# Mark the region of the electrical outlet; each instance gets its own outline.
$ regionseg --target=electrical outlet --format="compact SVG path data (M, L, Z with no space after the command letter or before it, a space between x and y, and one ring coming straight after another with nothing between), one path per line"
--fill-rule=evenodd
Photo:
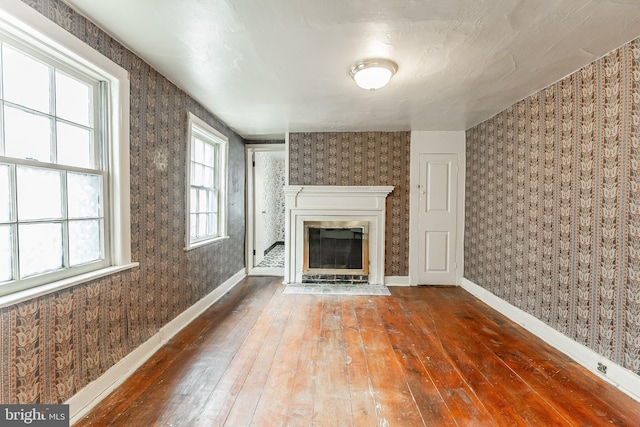
M600 362L598 362L597 366L597 370L603 374L606 374L607 372L607 366Z

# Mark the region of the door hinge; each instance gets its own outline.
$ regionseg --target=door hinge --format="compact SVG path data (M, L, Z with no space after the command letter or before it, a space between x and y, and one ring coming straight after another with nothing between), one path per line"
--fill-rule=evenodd
M254 248L253 253L254 257L256 255L256 251Z

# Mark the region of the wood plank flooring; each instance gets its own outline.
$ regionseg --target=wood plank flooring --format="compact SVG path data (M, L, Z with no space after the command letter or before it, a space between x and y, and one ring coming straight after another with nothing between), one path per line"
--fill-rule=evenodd
M76 426L517 426L640 426L640 404L604 382L458 287L430 287L392 288L392 296L282 295L281 278L249 277L176 336Z

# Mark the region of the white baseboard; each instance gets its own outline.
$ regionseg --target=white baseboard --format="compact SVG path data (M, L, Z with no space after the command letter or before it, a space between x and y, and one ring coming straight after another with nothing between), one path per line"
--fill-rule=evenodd
M516 307L476 284L463 277L460 286L496 310L568 356L587 369L634 399L640 402L640 376L616 363L602 356L589 348L566 336L532 315ZM607 373L603 374L596 369L599 362L607 366Z
M244 268L237 273L164 326L153 336L118 362L98 378L90 383L64 403L69 405L71 425L84 416L97 404L110 393L118 387L158 350L182 329L228 292L246 276Z
M411 286L411 284L409 276L385 276L385 283L383 283L387 286Z

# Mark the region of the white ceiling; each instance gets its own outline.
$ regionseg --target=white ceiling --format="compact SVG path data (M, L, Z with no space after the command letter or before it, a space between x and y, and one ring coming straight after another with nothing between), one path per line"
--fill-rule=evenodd
M440 130L466 130L521 99L571 73L613 49L640 35L640 0L211 0L64 0L177 84L246 139L282 138L286 131ZM372 94L357 87L347 73L355 61L372 57L393 59L400 67L390 84Z

